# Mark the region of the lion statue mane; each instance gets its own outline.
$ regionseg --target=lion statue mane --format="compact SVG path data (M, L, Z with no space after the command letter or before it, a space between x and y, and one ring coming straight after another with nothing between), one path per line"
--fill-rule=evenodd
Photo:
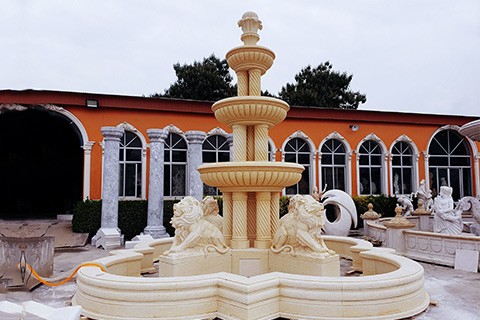
M175 229L175 234L171 248L163 253L164 256L174 253L184 253L203 252L206 254L215 251L221 254L226 253L229 249L226 244L222 232L215 225L205 219L200 201L191 196L187 196L177 203L173 207L174 214L171 220L171 224Z
M288 252L294 256L300 254L312 255L325 257L336 254L335 252L327 248L321 235L323 226L325 222L324 209L322 204L309 195L304 196L298 194L290 198L289 209L288 213L280 219L278 228L274 236L273 243L271 249L274 253Z

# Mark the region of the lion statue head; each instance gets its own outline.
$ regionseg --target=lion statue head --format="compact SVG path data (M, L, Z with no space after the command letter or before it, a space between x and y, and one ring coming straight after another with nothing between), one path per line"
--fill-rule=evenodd
M324 209L323 205L319 202L315 200L312 196L308 195L304 196L300 195L295 195L290 199L289 210L294 216L296 220L304 223L311 229L315 229L324 227L324 214L323 216Z
M173 207L174 214L171 220L172 226L177 230L185 229L199 221L203 216L202 208L200 202L196 198L189 196L185 196L180 202L176 203Z

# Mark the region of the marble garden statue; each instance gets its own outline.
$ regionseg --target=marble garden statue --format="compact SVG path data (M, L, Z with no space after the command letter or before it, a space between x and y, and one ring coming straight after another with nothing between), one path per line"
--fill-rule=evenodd
M434 232L438 233L449 234L458 234L462 233L463 229L463 223L462 219L461 212L454 209L454 205L452 195L452 188L447 186L440 186L440 194L434 200L433 206L434 222Z
M412 214L414 211L412 200L409 196L404 195L400 195L399 197L398 195L397 202L401 205L402 209L402 212L403 216L412 216Z
M431 191L426 185L425 179L422 179L419 185L416 195L418 199L418 208L428 211L430 211L433 204L432 195Z
M469 211L473 216L475 222L468 224L468 228L472 234L477 235L475 236L480 236L480 203L479 199L469 196L467 196L460 199L456 208L460 215L462 212Z

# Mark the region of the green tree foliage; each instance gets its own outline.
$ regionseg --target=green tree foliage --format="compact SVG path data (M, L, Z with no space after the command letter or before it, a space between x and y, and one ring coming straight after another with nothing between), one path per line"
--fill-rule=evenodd
M200 62L196 61L191 65L176 63L173 67L177 76L177 80L162 94L157 93L152 95L152 97L160 97L201 100L215 101L236 95L236 85L232 84L233 78L229 72L229 68L226 59L221 60L212 54L212 55Z
M288 83L280 90L279 97L294 106L307 106L324 108L357 109L360 103L366 103L366 95L348 90L353 76L345 73L341 73L332 70L333 66L328 61L315 68L308 66L300 71L295 77L296 83L292 84Z

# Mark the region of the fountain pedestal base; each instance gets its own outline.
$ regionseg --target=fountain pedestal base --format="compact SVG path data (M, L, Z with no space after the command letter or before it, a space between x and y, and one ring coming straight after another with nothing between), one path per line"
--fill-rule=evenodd
M331 276L336 277L340 276L340 268L339 255L337 254L324 257L318 257L310 255L305 255L299 254L295 256L289 253L284 253L276 254L270 251L269 256L269 272L279 272L295 274L318 276Z

